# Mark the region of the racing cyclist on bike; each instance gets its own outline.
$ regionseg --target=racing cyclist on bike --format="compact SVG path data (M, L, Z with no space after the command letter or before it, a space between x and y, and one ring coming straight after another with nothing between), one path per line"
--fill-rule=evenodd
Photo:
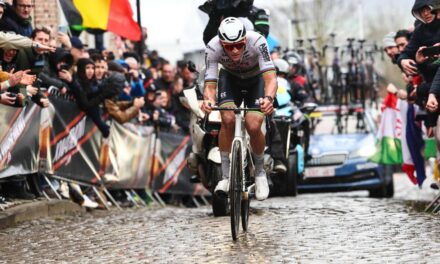
M255 163L255 172L256 196L257 200L265 200L269 194L268 182L264 168L264 159L265 137L261 128L265 116L273 113L274 109L273 104L277 88L276 74L274 66L269 54L268 45L266 39L258 33L253 31L248 31L240 20L234 17L228 17L223 20L219 26L218 33L206 46L205 53L206 72L205 77L203 111L210 113L217 97L219 107L236 108L244 100L246 106L250 108L260 107L261 111L247 112L245 119L245 126L250 138L250 143ZM229 173L230 163L229 156L234 135L235 117L233 111L221 111L222 122L219 137L219 147L221 152L222 170L222 179L215 188L215 192L219 194L227 194L229 190ZM220 63L223 67L218 73Z

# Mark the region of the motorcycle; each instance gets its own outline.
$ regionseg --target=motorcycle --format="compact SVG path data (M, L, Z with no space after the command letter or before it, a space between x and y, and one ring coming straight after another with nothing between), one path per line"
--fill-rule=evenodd
M287 163L287 171L285 175L272 177L274 183L275 192L282 195L295 196L297 195L297 181L299 177L304 171L305 162L308 160L308 148L310 137L310 120L309 115L316 109L317 105L314 103L306 103L300 106L290 102L283 107L277 110L274 119L280 132L283 141Z
M192 140L193 141L192 150L187 160L187 165L190 170L196 177L192 179L193 182L200 181L204 187L212 193L212 208L214 216L223 216L228 214L229 207L227 198L218 196L213 192L217 184L222 178L222 173L220 151L218 145L218 137L220 129L221 120L219 111L214 111L209 115L205 115L200 106L197 94L199 87L197 80L192 87L183 90L183 92L191 111L190 128ZM198 72L194 69L189 68L198 75Z

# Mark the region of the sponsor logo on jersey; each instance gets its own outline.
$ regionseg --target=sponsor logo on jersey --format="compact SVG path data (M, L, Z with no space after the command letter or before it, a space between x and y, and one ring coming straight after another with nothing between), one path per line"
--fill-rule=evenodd
M267 45L268 44L264 43L259 46L260 53L262 54L262 55L265 62L267 62L271 60L270 57L268 50Z

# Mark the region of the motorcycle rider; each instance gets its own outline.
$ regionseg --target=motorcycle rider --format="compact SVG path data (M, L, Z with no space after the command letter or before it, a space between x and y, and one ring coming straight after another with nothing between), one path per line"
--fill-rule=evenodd
M248 107L260 107L262 111L249 111L245 117L245 126L250 137L250 141L255 163L255 178L256 190L255 195L258 200L265 200L269 194L268 182L264 168L264 157L265 137L261 130L261 126L265 115L270 115L274 112L273 103L277 88L276 75L273 63L270 57L266 39L258 33L253 31L247 31L243 23L235 17L228 17L222 21L218 30L218 34L206 45L205 54L206 71L205 76L203 111L210 113L217 97L219 106L234 108L244 100ZM222 120L219 138L219 146L221 151L222 169L223 180L219 181L214 192L227 194L229 189L229 170L230 164L229 155L234 134L235 117L233 111L221 111ZM223 66L219 73L219 63Z
M255 31L267 38L269 31L269 15L265 10L253 6L253 0L208 0L198 8L209 15L209 20L203 33L203 40L206 45L217 33L217 31L222 20L227 17L240 17L249 19L253 26Z

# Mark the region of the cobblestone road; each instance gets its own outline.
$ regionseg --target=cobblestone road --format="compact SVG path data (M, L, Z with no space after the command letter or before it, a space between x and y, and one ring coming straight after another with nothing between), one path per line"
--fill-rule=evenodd
M250 219L250 229L247 234L241 233L239 241L235 243L231 240L229 217L215 218L211 215L209 207L190 209L169 207L161 209L144 209L102 212L97 215L88 214L82 217L59 219L43 219L0 231L0 263L7 263L318 263L440 263L440 216L416 212L398 195L405 191L408 197L412 191L397 185L396 189L400 189L396 199L368 199L365 192L330 194L309 194L301 195L296 198L273 198L263 202L252 202L253 212Z

